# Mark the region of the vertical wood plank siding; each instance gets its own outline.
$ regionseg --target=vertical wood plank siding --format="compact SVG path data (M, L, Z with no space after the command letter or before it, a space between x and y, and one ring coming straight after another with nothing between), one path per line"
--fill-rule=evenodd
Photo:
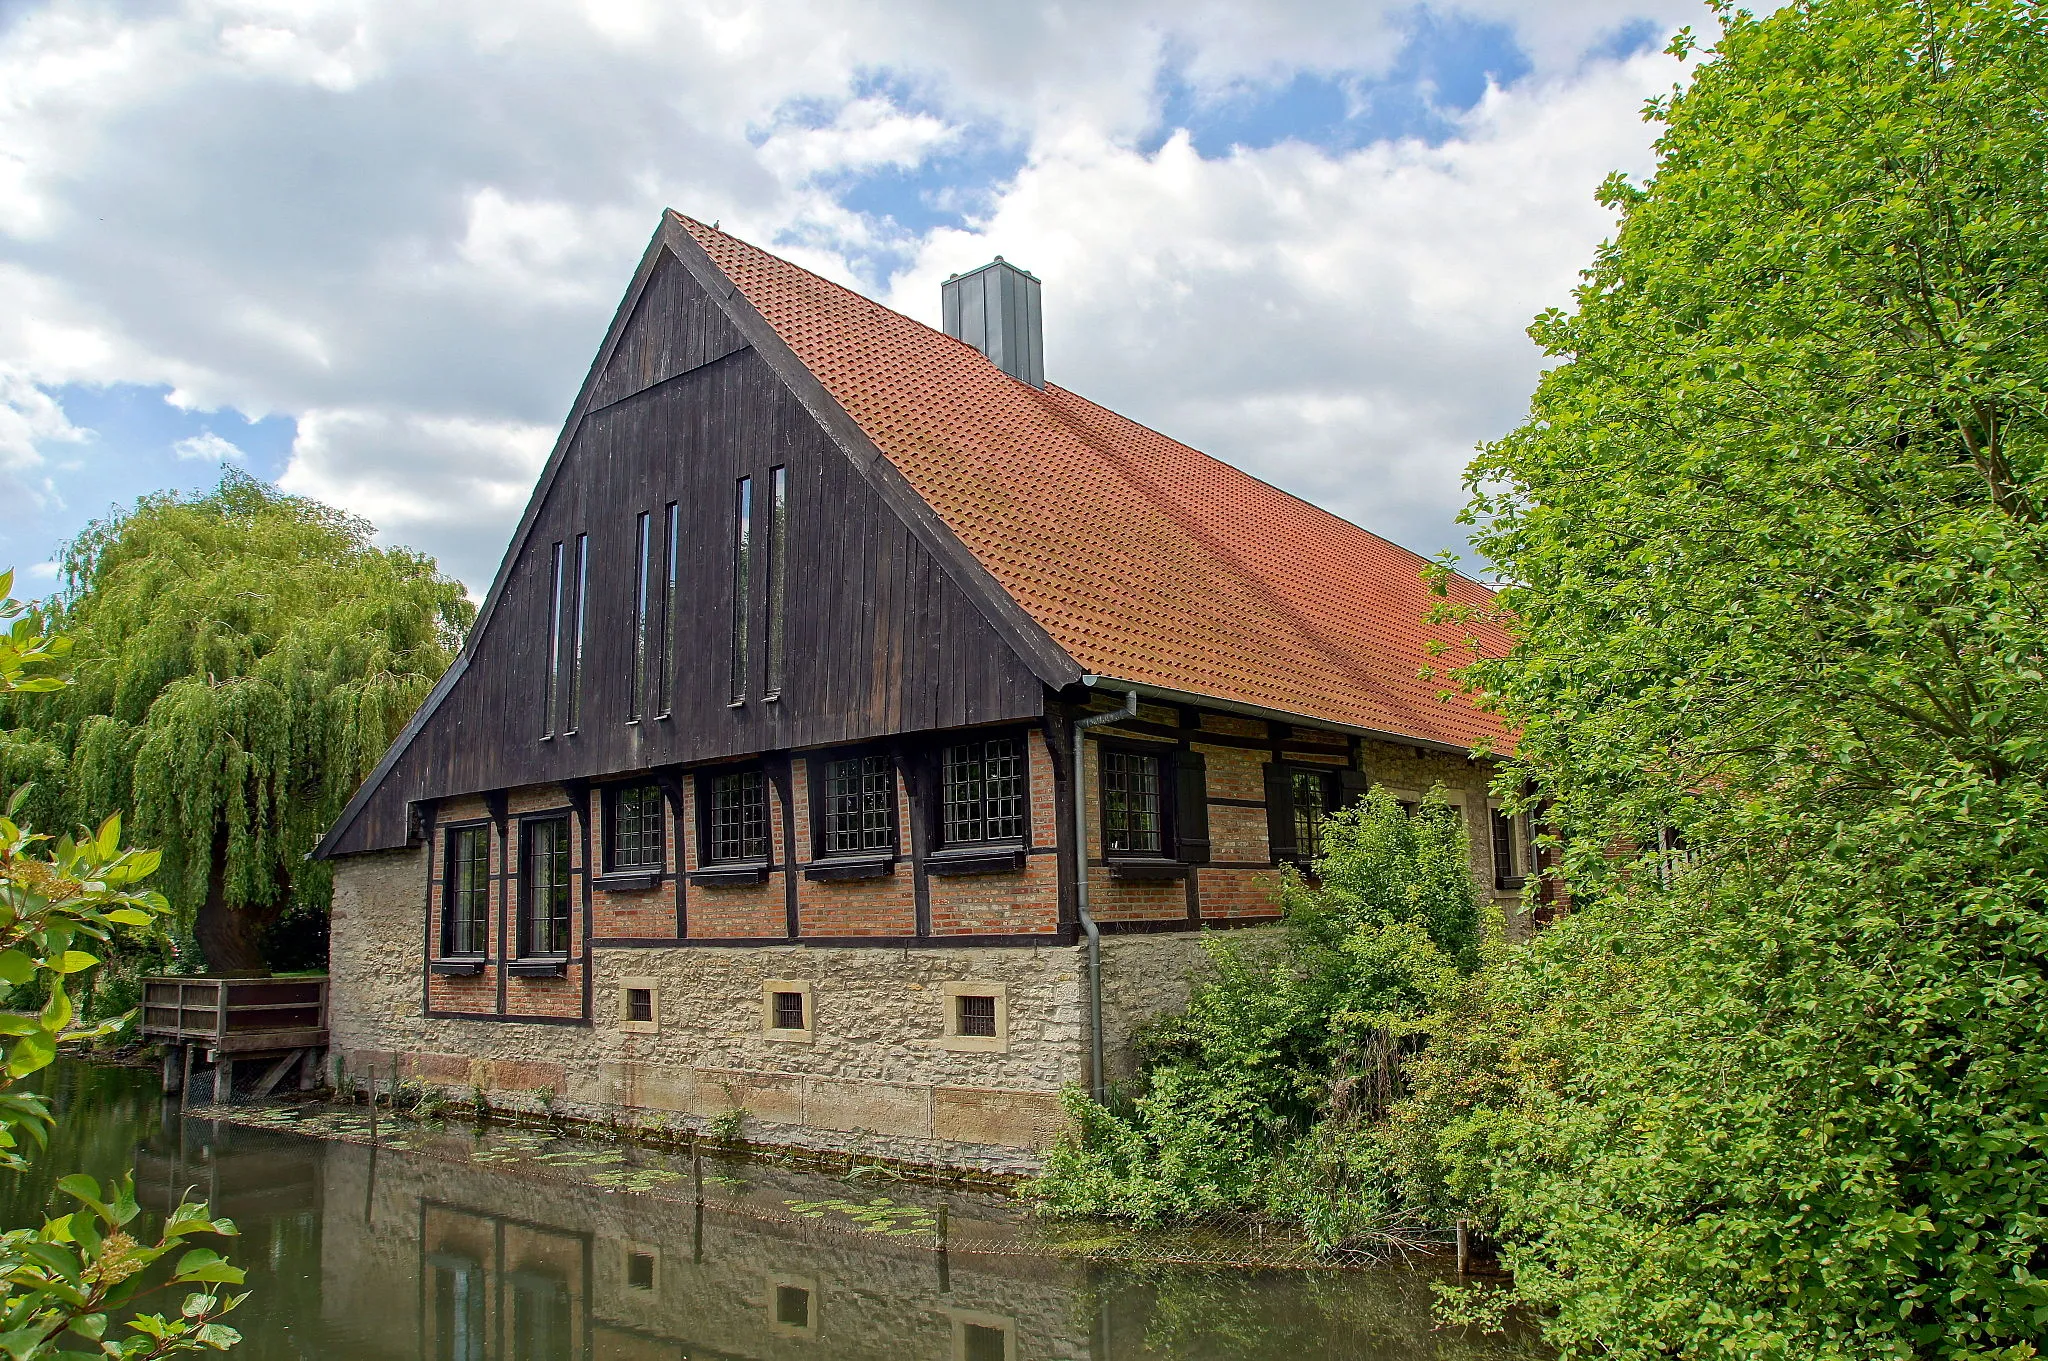
M645 290L537 515L468 667L332 851L341 854L406 845L412 801L979 723L1038 717L1047 702L1043 685L801 404L681 266L664 257ZM763 542L770 468L787 467L789 505L785 669L779 699L764 700L768 603L762 553L755 553L748 700L730 707L731 519L736 478L754 477L755 542ZM652 656L638 705L642 721L631 724L637 516L661 517L676 502L680 536L670 717L659 717L660 684ZM577 731L544 737L552 544L563 543L572 559L579 534L589 534L588 619L575 619L584 650Z

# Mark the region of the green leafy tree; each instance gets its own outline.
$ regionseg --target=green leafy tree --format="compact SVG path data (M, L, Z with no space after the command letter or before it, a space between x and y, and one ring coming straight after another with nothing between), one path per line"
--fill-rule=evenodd
M66 550L49 624L71 638L75 685L14 703L12 775L32 774L63 753L63 816L91 824L115 809L133 808L136 831L163 846L165 885L213 969L263 968L268 934L285 913L322 920L330 884L326 867L304 857L442 673L474 616L461 587L420 554L373 545L368 523L230 471L212 493L195 498L158 494L86 529Z
M1545 314L1531 332L1553 359L1525 426L1484 451L1472 471L1478 546L1509 581L1498 602L1518 636L1512 653L1467 673L1522 732L1507 784L1548 801L1578 912L1490 975L1445 1025L1417 1095L1446 1191L1497 1226L1522 1296L1548 1310L1550 1336L1569 1356L2031 1357L2048 1326L2048 1027L2042 1023L2048 948L2048 233L2048 11L2019 0L1800 0L1762 19L1724 7L1718 44L1685 91L1653 103L1660 163L1646 185L1611 179L1603 196L1623 217L1567 312Z
M1476 894L1466 830L1439 795L1411 816L1382 788L1326 821L1313 883L1291 875L1284 884L1284 931L1260 943L1221 933L1206 942L1210 966L1184 1014L1159 1021L1140 1039L1141 1070L1134 1084L1103 1106L1074 1091L1065 1096L1076 1132L1050 1155L1039 1194L1052 1212L1162 1223L1219 1211L1268 1213L1302 1224L1330 1244L1411 1218L1378 1131L1403 1082L1401 1069L1423 1038L1425 1017L1479 965L1487 921Z
M204 1205L185 1203L172 1212L152 1242L136 1237L140 1215L130 1175L107 1189L88 1176L71 1175L57 1186L81 1207L34 1228L0 1233L0 1352L13 1359L111 1357L130 1361L231 1348L240 1336L218 1319L242 1302L219 1288L242 1283L243 1273L209 1249L187 1246L194 1237L235 1234L232 1222L211 1219ZM33 984L47 997L36 1010L0 1010L0 1170L21 1171L31 1150L45 1144L52 1117L42 1099L19 1084L54 1061L60 1049L111 1032L115 1023L77 1027L68 981L100 962L92 950L122 931L147 931L170 911L164 898L139 886L158 866L155 852L122 849L119 817L109 818L93 836L52 840L17 824L19 797L0 820L0 1007ZM0 576L0 693L47 692L65 684L54 668L68 650L11 597L12 572ZM141 1303L154 1293L185 1291L175 1316L140 1313ZM112 1318L126 1314L129 1321L109 1337Z

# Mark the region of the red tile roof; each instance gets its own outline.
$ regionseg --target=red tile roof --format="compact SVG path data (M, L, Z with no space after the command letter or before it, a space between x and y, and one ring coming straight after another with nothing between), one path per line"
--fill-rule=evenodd
M1420 579L1423 557L1053 384L1041 391L1007 375L972 347L712 227L677 215L694 239L1001 585L1087 672L1351 726L1462 746L1507 744L1499 720L1419 677L1431 637L1459 647L1463 633L1423 622L1434 600ZM1486 588L1459 577L1451 585L1454 599L1483 604ZM1484 625L1479 639L1491 652L1507 647L1505 635Z

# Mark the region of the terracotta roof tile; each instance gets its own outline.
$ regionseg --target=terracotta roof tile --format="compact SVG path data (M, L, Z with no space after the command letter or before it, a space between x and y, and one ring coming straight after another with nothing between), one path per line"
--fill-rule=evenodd
M1506 743L1498 720L1420 678L1430 637L1458 646L1460 633L1423 623L1433 600L1420 578L1424 558L1053 384L1041 391L1004 373L973 348L741 240L685 217L685 228L992 575L1083 669L1109 677L1457 746ZM1459 578L1452 593L1474 604L1488 598L1486 588ZM1506 638L1488 628L1481 641L1504 649Z

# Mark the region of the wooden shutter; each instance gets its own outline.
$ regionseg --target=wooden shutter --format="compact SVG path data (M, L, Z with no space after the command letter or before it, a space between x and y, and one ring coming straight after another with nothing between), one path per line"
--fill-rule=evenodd
M1173 765L1175 788L1174 827L1177 859L1187 864L1204 864L1210 861L1211 847L1208 819L1205 757L1200 753L1182 749L1174 754Z
M1363 800L1370 787L1370 779L1364 772L1348 769L1341 769L1336 772L1337 778L1337 795L1332 811L1344 809Z
M1270 857L1275 864L1294 861L1298 859L1290 771L1274 762L1264 766L1265 791L1268 822Z

